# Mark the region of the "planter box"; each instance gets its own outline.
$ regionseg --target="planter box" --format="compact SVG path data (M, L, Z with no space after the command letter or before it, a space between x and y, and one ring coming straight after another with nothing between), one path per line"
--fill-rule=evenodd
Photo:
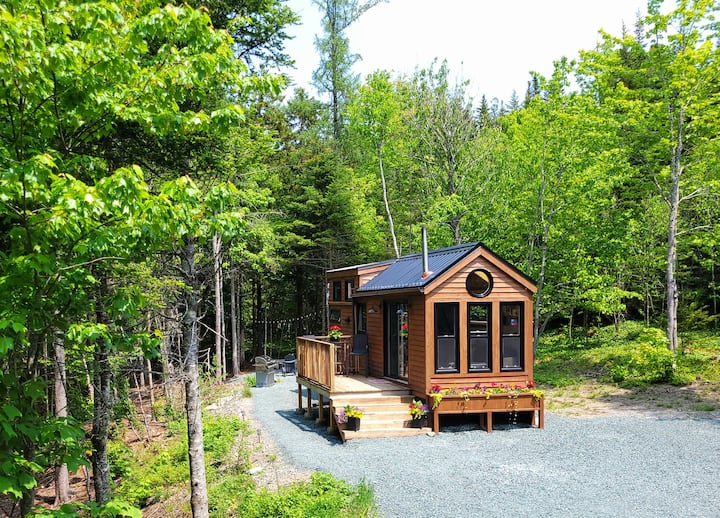
M357 431L359 431L360 427L361 419L356 417L351 417L347 418L346 430Z
M483 414L487 432L492 432L492 413L533 412L532 425L544 429L544 397L538 398L529 393L509 396L505 394L494 394L489 397L477 395L466 398L459 396L444 396L437 407L433 409L433 431L437 433L439 429L439 415L444 414ZM432 396L428 394L428 401L433 402Z
M427 417L424 417L420 419L411 419L411 422L410 427L413 428L422 428L426 426L427 421Z

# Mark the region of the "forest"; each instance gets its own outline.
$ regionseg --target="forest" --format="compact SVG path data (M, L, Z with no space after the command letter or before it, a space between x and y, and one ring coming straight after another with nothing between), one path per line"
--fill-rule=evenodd
M380 70L363 79L353 73L354 55L344 30L381 0L313 0L323 16L324 32L317 37L318 67L314 75L317 96L288 84L287 29L300 20L281 0L190 0L189 5L156 1L7 1L0 5L0 241L0 465L0 490L26 514L32 509L39 474L55 469L57 483L84 462L92 465L95 502L105 505L113 498L107 443L111 422L121 415L131 385L178 382L185 392L193 515L203 517L208 495L194 489L204 487L200 378L229 379L250 368L251 359L269 349L273 355L293 347L295 336L327 329L325 270L396 257L420 250L421 227L426 226L431 249L478 240L538 282L534 319L536 342L549 330L578 328L585 332L630 320L663 329L671 352L680 352L685 331L718 331L720 235L720 69L716 2L709 0L648 1L647 13L617 35L601 32L597 48L582 50L575 61L558 55L551 77L528 73L527 90L506 100L470 97L468 82L456 81L444 61L429 62L407 77Z

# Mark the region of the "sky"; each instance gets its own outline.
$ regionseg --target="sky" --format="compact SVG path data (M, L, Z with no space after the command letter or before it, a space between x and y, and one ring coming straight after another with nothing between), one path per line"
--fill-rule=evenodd
M546 77L551 75L554 62L562 57L577 58L579 50L593 49L599 40L599 29L617 36L621 35L623 24L632 33L639 12L645 15L647 0L389 0L370 9L347 30L351 51L362 57L353 70L363 78L376 70L388 70L397 75L411 75L415 70L430 67L434 59L447 60L452 79L469 81L468 93L478 100L482 95L508 102L514 90L522 100L532 70ZM315 37L322 33L320 12L311 0L288 0L287 5L302 17L302 24L287 32L295 38L287 43L286 49L296 62L296 70L289 71L296 85L304 87L313 95L318 95L311 83L312 72L318 67L319 57L314 45Z

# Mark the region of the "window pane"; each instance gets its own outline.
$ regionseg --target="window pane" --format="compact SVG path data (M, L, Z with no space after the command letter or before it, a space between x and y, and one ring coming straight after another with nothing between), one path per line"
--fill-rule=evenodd
M487 271L483 269L479 269L471 272L466 279L466 288L470 294L476 297L486 297L492 290L493 282L491 274Z
M356 331L359 333L363 333L367 331L366 320L367 322L367 318L366 303L360 303L356 305Z
M511 304L503 304L501 308L502 316L502 332L503 336L520 336L520 304L513 303Z
M457 334L459 307L459 303L436 303L435 308L435 368L436 372L459 372L459 340Z
M469 321L468 328L471 334L476 335L487 335L489 331L489 307L485 304L469 304Z
M501 325L502 329L501 346L501 369L515 371L524 369L524 361L523 352L524 340L522 334L522 315L520 303L503 303L501 306Z
M470 372L487 372L491 370L490 344L490 305L485 303L469 303L468 308L468 368Z
M455 321L455 317L456 313L454 304L436 304L436 328L437 336L456 336Z

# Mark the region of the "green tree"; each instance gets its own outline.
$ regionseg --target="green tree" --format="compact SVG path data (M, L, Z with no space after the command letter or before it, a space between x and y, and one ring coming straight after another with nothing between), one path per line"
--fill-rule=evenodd
M345 34L346 29L368 10L384 0L313 0L314 4L318 7L323 15L324 36L316 38L315 44L320 54L321 59L319 67L313 74L314 83L321 94L328 93L330 97L333 135L336 141L340 138L342 125L341 116L348 97L359 80L352 72L352 66L360 57L350 52L349 40Z
M702 0L680 0L668 14L660 14L661 2L650 1L648 17L642 22L648 29L649 45L639 36L617 39L604 34L604 40L598 52L586 54L584 66L586 88L604 102L612 105L618 117L623 117L623 131L634 139L628 143L633 150L639 174L633 189L646 199L654 189L666 205L665 295L667 334L671 351L678 347L678 308L681 301L678 282L679 252L686 249L681 240L682 236L695 236L712 228L712 220L698 219L684 219L682 215L703 214L694 210L704 197L717 195L714 152L717 146L717 110L713 101L718 89L718 64L713 21L717 7L713 2Z
M79 449L68 448L72 421L44 415L36 404L46 385L41 367L46 345L50 344L57 329L95 347L97 375L105 380L106 355L119 348L153 343L126 331L140 302L133 290L120 290L110 282L115 265L138 259L138 254L164 235L157 230L162 223L151 219L153 198L138 168L117 168L113 163L97 158L97 150L121 123L154 134L176 131L196 131L237 119L238 108L220 106L211 113L181 108L204 101L213 92L223 91L236 96L245 86L242 66L234 59L228 35L211 29L207 14L184 7L104 2L89 4L35 4L17 0L0 7L0 97L2 104L0 131L1 221L8 238L3 241L0 286L8 302L0 314L3 372L2 399L18 411L5 410L3 425L3 441L12 447L2 453L8 476L3 479L2 492L22 499L23 514L33 505L34 473L61 462L74 466L84 457ZM108 470L103 448L108 401L102 395L97 398L93 441L97 500L103 504L109 496L109 481L100 475ZM104 380L100 392L107 393Z
M390 199L390 188L386 172L388 168L397 169L402 147L404 128L404 106L400 94L390 80L390 74L386 72L378 72L368 77L366 84L360 87L347 109L348 123L348 143L358 160L355 165L361 170L376 170L379 175L383 204L395 257L400 257L401 253L396 233ZM397 186L393 191L398 200L393 200L393 205L401 199ZM356 179L356 185L361 185L360 179ZM367 200L366 204L371 204L371 200Z

